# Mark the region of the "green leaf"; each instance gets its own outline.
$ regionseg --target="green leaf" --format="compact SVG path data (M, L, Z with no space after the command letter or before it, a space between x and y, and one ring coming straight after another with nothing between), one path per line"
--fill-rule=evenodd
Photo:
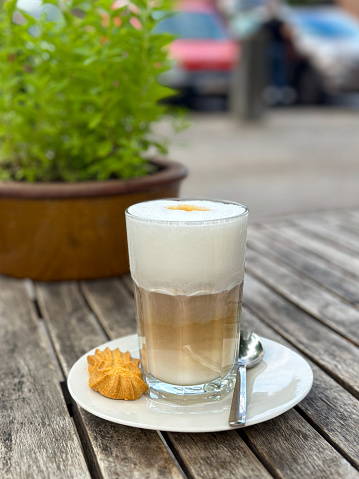
M88 126L89 126L89 129L93 129L97 127L97 126L101 121L103 117L103 113L101 112L99 113L93 117Z
M83 61L83 65L85 66L89 65L94 62L98 60L98 57L97 56L94 56L87 58Z
M4 6L6 11L12 16L12 15L16 9L17 0L8 0L4 2Z
M111 141L104 141L97 146L96 152L98 156L102 158L106 156L112 151L113 145Z

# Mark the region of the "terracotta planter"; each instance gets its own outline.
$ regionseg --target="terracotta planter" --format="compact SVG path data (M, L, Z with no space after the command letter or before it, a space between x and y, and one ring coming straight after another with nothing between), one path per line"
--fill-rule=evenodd
M0 273L20 278L28 278L45 281L102 278L120 275L129 272L125 223L125 209L132 204L151 199L178 196L180 184L187 174L186 168L178 163L162 160L152 161L160 167L159 171L148 176L132 180L111 180L102 182L62 183L40 183L32 184L19 182L7 183L0 183Z

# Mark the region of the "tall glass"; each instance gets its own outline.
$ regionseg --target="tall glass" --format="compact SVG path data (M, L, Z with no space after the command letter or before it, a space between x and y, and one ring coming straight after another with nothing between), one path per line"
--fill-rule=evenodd
M150 395L155 398L204 400L221 398L232 389L235 381L238 354L248 209L242 205L226 201L167 199L140 203L127 208L126 220L131 274L135 288L142 373L149 387Z

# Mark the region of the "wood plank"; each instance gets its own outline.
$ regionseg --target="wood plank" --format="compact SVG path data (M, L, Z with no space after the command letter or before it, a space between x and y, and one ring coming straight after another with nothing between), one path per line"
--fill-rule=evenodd
M338 221L344 217L349 217L350 213L351 214L349 210L324 210L320 211L288 214L285 215L273 216L262 219L250 221L248 228L248 232L252 229L273 228L284 227L288 227L293 226L293 221L300 220L306 220L314 222L329 221Z
M43 342L33 305L29 300L23 282L0 277L0 325L1 337L0 360L0 452L0 478L17 478L29 477L44 478L54 477L69 478L89 478L90 476L70 417L48 352Z
M334 332L294 305L252 276L247 274L245 278L244 289L244 305L254 312L267 324L317 364L352 394L359 399L359 348L349 341Z
M245 433L248 438L253 449L275 477L286 479L300 479L312 477L317 479L322 478L334 477L346 479L355 479L359 477L359 472L329 444L325 440L315 429L309 426L305 419L293 409L286 413L271 420L245 429Z
M274 257L278 260L287 264L316 281L320 284L330 289L336 294L341 296L354 305L359 305L359 295L358 280L350 277L344 272L332 265L328 266L328 262L314 254L306 251L298 245L295 245L289 241L283 239L279 231L272 230L262 230L252 231L249 237L248 244L250 248L267 257Z
M77 359L91 349L109 339L102 333L95 316L87 306L80 291L79 285L75 282L60 282L58 283L39 283L35 284L37 297L40 309L43 314L50 335L57 355L64 372L66 378L70 369Z
M306 250L317 255L332 264L353 276L357 280L359 276L359 257L350 253L343 251L332 245L324 242L318 238L310 237L301 230L292 226L278 226L277 230L279 231L284 240L288 240Z
M196 434L168 433L169 439L176 448L177 454L191 476L200 479L230 479L234 478L241 479L268 479L273 477L261 463L239 435L234 430L229 432L209 433Z
M297 226L308 235L318 238L325 243L333 244L336 247L344 250L355 255L359 255L359 243L358 236L348 231L341 229L338 223L322 222L324 221L314 223L304 219L299 220L293 220L293 224Z
M107 421L95 417L74 405L74 415L93 473L105 478L113 479L113 477L131 478L138 477L162 478L165 471L165 477L178 478L182 476L167 451L156 431L143 431L120 425L115 425ZM72 282L64 283L42 283L36 285L39 304L50 333L63 369L66 375L75 361L90 349L99 345L107 340L87 304L77 284ZM149 456L151 461L145 461ZM108 300L104 295L104 302Z
M334 259L339 265L342 257L346 263L349 256L358 257L359 253L359 223L356 219L355 213L348 211L342 211L335 213L329 212L320 214L295 217L289 218L286 222L282 222L274 226L266 223L258 225L253 230L257 231L264 230L270 233L272 232L283 233L290 231L301 234L310 241L314 239L323 243L325 248L324 255L329 260L330 251L326 251L326 246L328 245L335 248L344 251L344 257L339 254L339 258L336 258L337 255L334 251ZM318 245L315 245L316 250Z
M337 225L344 231L346 231L353 235L356 235L358 238L359 232L359 223L350 211L344 216L336 219L333 219L334 223L336 221Z
M320 321L354 342L359 346L359 310L335 295L334 295L317 283L304 276L285 265L280 264L276 259L272 260L269 256L265 257L249 249L246 256L246 270L302 309L312 315Z
M122 336L135 333L136 331L136 311L133 296L129 291L126 284L120 280L115 279L113 280L89 281L81 283L82 291L91 307L100 321L103 327L111 339Z
M359 440L357 428L357 424L359 424L359 402L354 397L307 357L304 357L312 368L314 376L313 387L307 396L297 407L309 420L326 440L333 444L337 450L359 470ZM301 352L271 328L260 320L256 315L244 308L243 314L242 327L245 330L254 331L261 336L275 341L295 351L302 356Z
M359 226L359 211L357 210L353 211L351 211L349 212L350 218L352 223L358 226Z
M150 479L155 478L183 479L182 475L171 458L156 432L138 428L133 428L106 421L76 407L75 418L87 456L92 467L91 470L96 472L99 477L107 478L136 479Z

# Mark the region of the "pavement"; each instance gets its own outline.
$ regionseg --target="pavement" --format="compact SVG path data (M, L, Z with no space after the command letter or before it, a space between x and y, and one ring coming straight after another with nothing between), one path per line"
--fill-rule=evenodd
M192 112L189 116L191 127L176 136L170 149L169 157L186 165L190 172L181 189L181 197L213 198L237 201L248 206L252 220L259 220L277 216L326 210L359 207L359 109L329 106L315 109L297 108L270 109L259 123L242 124L228 112L206 113Z

